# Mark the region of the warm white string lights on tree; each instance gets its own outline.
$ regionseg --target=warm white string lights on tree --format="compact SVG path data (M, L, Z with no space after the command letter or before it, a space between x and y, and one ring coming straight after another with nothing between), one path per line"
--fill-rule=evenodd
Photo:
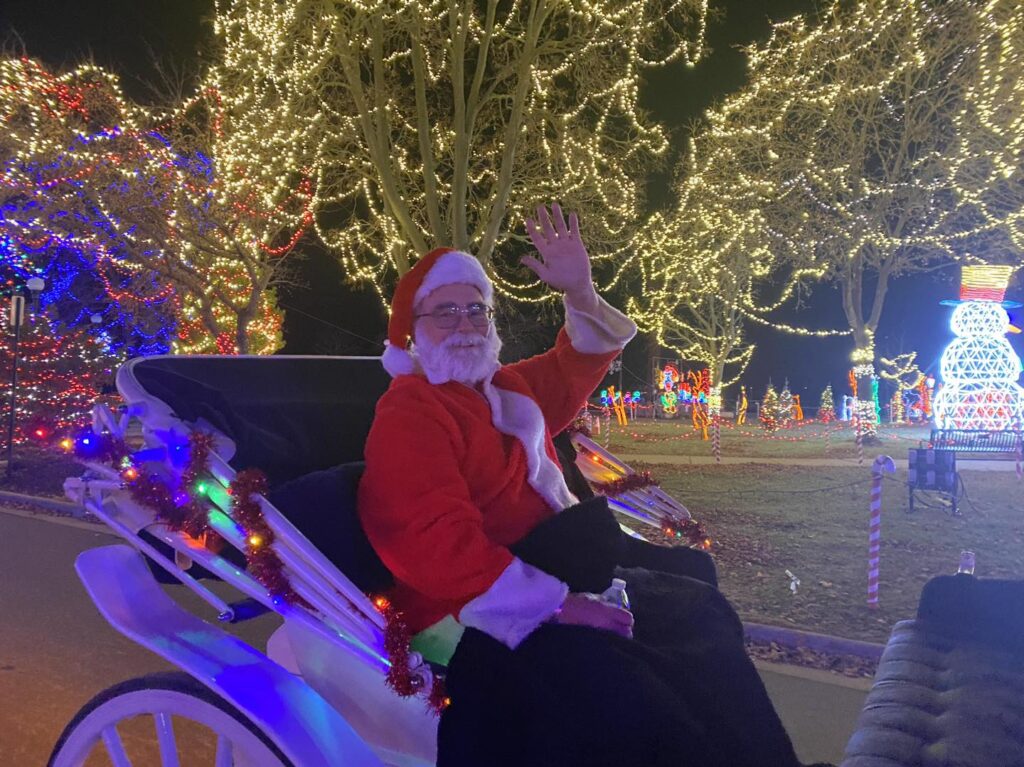
M579 213L600 274L613 284L643 211L642 186L647 173L668 149L666 133L644 117L637 101L643 71L673 61L695 62L702 54L707 0L523 0L470 3L440 0L412 3L383 0L219 0L215 26L224 51L207 84L219 94L226 128L222 156L251 168L266 189L288 190L301 178L311 179L313 224L322 241L340 255L349 278L369 282L384 296L395 278L432 247L446 245L471 251L493 272L499 293L524 301L550 298L517 262L525 247L522 222L538 202L555 198Z
M281 315L274 305L273 285L279 277L282 259L309 223L310 186L301 182L286 194L264 189L257 179L230 190L223 177L245 175L245 167L235 163L229 170L216 152L223 125L216 92L208 90L168 111L144 109L125 99L116 77L92 65L56 75L34 60L22 58L0 61L0 111L6 130L0 141L4 160L0 191L11 203L0 222L9 246L5 258L31 258L36 268L46 269L59 248L72 248L89 261L108 291L107 301L125 307L169 300L178 319L176 349L188 352L273 352L280 344Z
M908 413L905 400L908 392L918 390L926 378L916 363L916 351L898 355L892 359L880 357L879 377L893 384L895 389L890 400L890 422L901 423L907 420Z
M723 243L733 236L762 268L789 268L781 293L767 302L751 289L739 305L746 318L771 323L765 315L811 280L824 280L838 287L855 346L853 356L862 404L857 409L866 432L873 431L875 335L891 279L960 259L1019 260L1024 252L1024 5L1014 0L934 2L930 0L860 0L854 4L834 2L817 24L801 18L775 26L769 42L750 51L750 85L707 114L707 128L696 141L697 174L691 182L710 198L699 225Z

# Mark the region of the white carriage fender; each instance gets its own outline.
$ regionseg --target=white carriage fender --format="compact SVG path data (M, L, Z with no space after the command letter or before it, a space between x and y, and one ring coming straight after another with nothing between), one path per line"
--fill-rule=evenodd
M116 630L185 671L225 699L254 722L297 767L319 767L323 765L344 765L348 767L383 767L383 763L338 712L309 685L243 641L185 611L163 591L147 569L143 556L130 547L120 544L88 550L77 557L75 569L100 612Z

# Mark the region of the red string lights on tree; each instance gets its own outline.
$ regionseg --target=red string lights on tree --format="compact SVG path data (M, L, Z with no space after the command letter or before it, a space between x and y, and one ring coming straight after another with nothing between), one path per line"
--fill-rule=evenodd
M18 347L18 385L16 395L15 442L33 441L48 444L79 429L89 422L91 410L105 386L111 382L116 361L106 354L99 340L80 331L74 331L61 336L55 334L48 319L40 315L30 317L23 327ZM9 333L1 333L0 338L0 380L10 381L13 356L13 339ZM9 410L9 399L4 397L2 411Z

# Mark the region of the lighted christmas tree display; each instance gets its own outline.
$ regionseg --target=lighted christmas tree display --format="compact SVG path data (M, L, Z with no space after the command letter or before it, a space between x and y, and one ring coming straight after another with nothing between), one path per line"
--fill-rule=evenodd
M785 427L793 420L794 404L793 396L789 387L788 379L784 382L784 386L779 394L778 401L778 417L779 425Z
M76 431L90 422L92 407L106 388L112 385L114 371L119 361L106 353L103 339L80 330L61 336L55 335L49 320L41 314L25 318L18 347L18 383L16 394L15 442L34 441L48 444ZM0 334L0 379L5 384L2 408L3 424L7 423L13 350L13 331L5 326Z
M821 394L818 410L817 418L821 423L826 424L830 423L836 420L833 390L829 383Z
M779 429L781 416L779 402L779 396L772 386L771 382L769 382L761 404L759 416L763 428L767 433L771 433Z

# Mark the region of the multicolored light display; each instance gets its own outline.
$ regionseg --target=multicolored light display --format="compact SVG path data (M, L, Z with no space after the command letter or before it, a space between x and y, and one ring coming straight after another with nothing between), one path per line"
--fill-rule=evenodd
M941 429L957 429L999 431L1020 427L1024 421L1024 389L1017 383L1022 369L1021 361L1005 336L1011 326L1002 302L1008 280L1013 270L1008 267L974 267L963 270L961 296L968 296L957 304L951 320L951 329L957 337L944 350L940 365L943 386L933 402L936 424Z
M246 175L244 164L226 164L218 153L219 107L216 93L207 89L169 113L139 107L126 100L115 77L94 66L83 66L58 76L35 61L22 58L0 60L0 118L6 127L0 142L0 263L16 270L43 273L49 284L43 305L60 305L52 314L59 327L99 321L112 347L135 355L169 350L270 353L280 345L280 313L273 304L272 285L281 256L294 246L308 222L308 203L313 193L308 181L298 180L287 196L273 197L253 181L241 195L228 195L223 175Z

